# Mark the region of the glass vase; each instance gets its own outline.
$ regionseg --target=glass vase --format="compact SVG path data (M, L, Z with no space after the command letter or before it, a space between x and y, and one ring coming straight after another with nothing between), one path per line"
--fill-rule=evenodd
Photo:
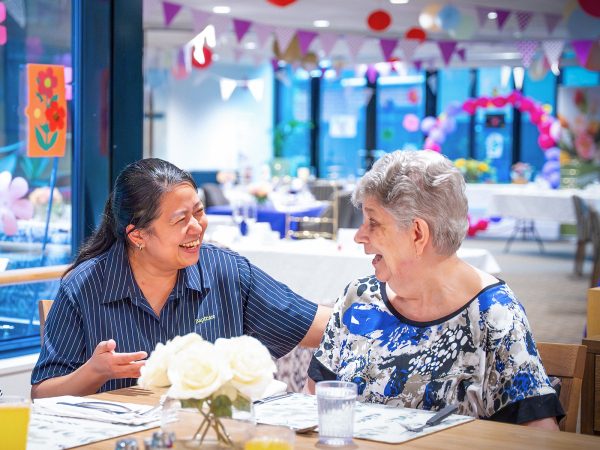
M241 408L239 403L225 400L225 405L218 403L223 401L222 395L216 399L208 399L198 400L194 399L184 400L167 398L163 404L161 422L161 428L163 432L175 432L176 448L190 449L201 448L216 448L243 449L245 442L252 437L256 423L252 403L245 404Z

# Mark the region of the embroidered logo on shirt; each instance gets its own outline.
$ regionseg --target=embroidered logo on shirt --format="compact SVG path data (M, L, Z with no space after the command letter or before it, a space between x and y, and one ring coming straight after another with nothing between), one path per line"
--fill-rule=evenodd
M213 320L215 319L215 315L208 315L210 316L205 316L200 318L196 318L195 323L197 324L201 324L211 320Z

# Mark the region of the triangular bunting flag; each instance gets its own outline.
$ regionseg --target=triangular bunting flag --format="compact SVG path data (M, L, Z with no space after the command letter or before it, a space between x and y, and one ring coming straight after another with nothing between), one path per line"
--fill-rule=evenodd
M233 23L234 31L236 35L239 44L239 42L241 42L245 35L248 31L252 25L252 22L250 21L238 19L233 19Z
M395 39L380 39L380 45L384 59L384 61L388 61L391 57L396 46L399 40Z
M361 48L366 40L364 36L360 35L345 35L345 39L350 55L351 59L354 61L359 53Z
M561 21L562 17L560 14L546 13L545 12L544 17L546 24L547 29L549 34L552 34L559 22Z
M406 61L412 61L417 48L420 44L419 40L411 39L403 39L399 41L399 46L401 50Z
M322 49L326 56L329 56L335 45L338 39L338 35L334 33L319 33L319 39Z
M443 60L446 66L449 64L452 54L453 54L456 47L457 43L456 41L438 41L438 46L442 55Z
M589 40L575 40L570 42L581 66L584 66L587 62L591 49L595 41Z
M26 14L24 0L4 0L4 4L8 12L19 26L21 28L25 28L26 24Z
M164 18L164 22L167 27L171 24L177 14L178 14L182 7L182 5L170 2L164 1L162 3Z
M547 59L551 66L559 63L561 55L563 51L565 43L563 40L552 40L550 41L543 41L542 46L544 53Z
M535 41L517 41L516 44L517 49L521 54L524 67L529 67L537 49L539 45L539 43Z
M307 52L313 40L317 37L318 33L310 31L302 30L298 30L296 34L301 54L304 56Z
M278 27L274 30L275 34L278 44L280 53L285 53L290 43L296 32L296 30L290 28L284 27Z
M525 11L515 11L516 18L519 31L523 32L528 26L533 16L533 13Z
M416 70L419 71L421 70L423 62L422 60L413 60L412 62Z
M269 25L255 23L252 28L252 29L255 34L258 41L257 43L259 48L264 47L267 41L273 33L274 27Z
M478 23L480 27L483 27L487 20L488 20L488 16L489 8L487 7L482 7L478 6L474 9L476 9L476 13L478 18Z
M465 48L461 48L461 49L456 50L456 53L463 62L466 60L466 50Z
M224 15L218 14L211 17L211 24L214 26L217 37L222 36L230 31L231 27L231 19Z
M498 30L502 31L503 28L511 13L511 11L510 10L506 10L496 9L497 17L496 21L497 23Z
M192 9L191 12L192 16L193 26L194 32L199 32L203 30L209 22L209 18L210 18L212 14L204 11L196 10Z

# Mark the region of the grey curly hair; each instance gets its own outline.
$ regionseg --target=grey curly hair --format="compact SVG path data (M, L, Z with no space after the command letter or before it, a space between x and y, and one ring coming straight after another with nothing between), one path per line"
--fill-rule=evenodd
M466 234L468 227L468 206L465 190L465 182L459 170L445 157L438 153L428 150L423 151L395 151L380 158L358 183L352 195L353 205L360 208L366 197L372 197L394 216L400 228L409 226L415 218L422 218L429 225L433 246L440 255L452 255L458 250Z

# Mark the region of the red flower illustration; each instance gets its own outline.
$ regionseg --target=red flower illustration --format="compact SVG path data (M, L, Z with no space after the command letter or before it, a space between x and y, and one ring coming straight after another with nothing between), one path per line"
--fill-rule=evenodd
M65 125L65 109L59 106L57 102L52 102L49 108L45 111L45 115L49 123L50 130L54 131L58 129L63 129Z
M48 68L44 71L39 72L38 77L38 90L40 94L46 96L49 100L53 94L53 89L57 86L58 82L57 78L54 74L52 68Z

